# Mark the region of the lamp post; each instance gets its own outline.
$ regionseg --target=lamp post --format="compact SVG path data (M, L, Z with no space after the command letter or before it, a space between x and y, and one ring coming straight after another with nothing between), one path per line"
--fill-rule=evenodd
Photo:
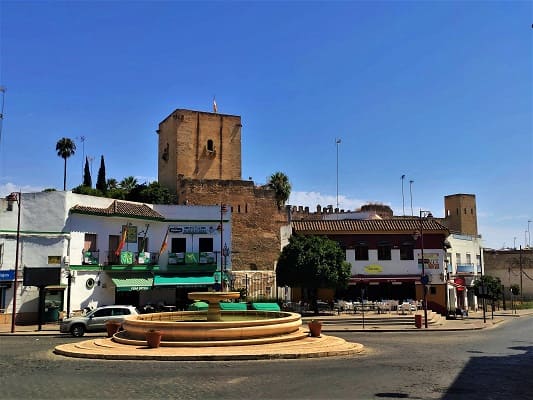
M337 154L336 161L336 204L337 210L339 207L339 144L341 143L341 139L339 138L337 139L336 140L336 156Z
M224 280L224 276L222 276L226 273L227 263L227 257L229 256L230 252L228 247L226 243L224 243L222 254L224 258L223 271L222 269L221 278L221 285L223 285Z
M424 321L424 326L427 330L428 327L427 316L427 285L429 281L428 276L426 276L425 271L424 246L423 223L424 220L433 217L430 211L424 210L420 210L420 230L421 248L422 268L421 277L421 281L423 288L423 299Z
M16 313L17 301L18 274L19 262L20 225L21 213L21 193L20 191L17 193L11 193L8 197L8 202L16 201L18 206L17 227L16 241L15 268L14 274L13 293L12 311L11 328L11 333L15 332Z

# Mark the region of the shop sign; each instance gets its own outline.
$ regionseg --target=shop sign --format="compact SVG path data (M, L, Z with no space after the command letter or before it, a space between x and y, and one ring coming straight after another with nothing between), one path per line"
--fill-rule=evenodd
M440 269L439 262L439 254L437 253L424 253L424 267L428 269L436 269L436 270ZM418 266L421 270L422 266L422 259L418 257Z
M13 270L1 270L0 273L0 281L14 281L15 277L15 271Z
M365 272L368 274L380 274L383 272L383 268L381 265L373 264L372 265L368 265L364 267Z
M169 232L173 233L190 234L212 234L215 230L214 226L192 225L170 225L169 228Z

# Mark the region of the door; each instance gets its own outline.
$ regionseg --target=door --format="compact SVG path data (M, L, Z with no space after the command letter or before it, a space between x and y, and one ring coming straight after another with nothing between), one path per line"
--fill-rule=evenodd
M93 314L89 316L87 323L87 331L98 331L105 330L105 322L112 319L111 317L112 313L112 308L105 308L103 309L96 310Z

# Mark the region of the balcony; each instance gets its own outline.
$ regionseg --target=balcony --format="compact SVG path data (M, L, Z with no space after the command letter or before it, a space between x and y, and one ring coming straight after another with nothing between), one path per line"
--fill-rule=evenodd
M479 274L481 269L481 268L478 264L477 269L474 263L467 263L465 264L458 264L457 267L456 273L459 274L469 274L471 275L476 274L476 270Z
M144 265L149 266L157 264L159 259L159 253L139 252L123 251L118 255L113 251L107 251L107 265Z
M99 265L99 251L83 251L83 255L82 264L85 265Z
M217 269L217 258L215 252L182 252L180 253L168 253L168 270L183 272L213 273Z

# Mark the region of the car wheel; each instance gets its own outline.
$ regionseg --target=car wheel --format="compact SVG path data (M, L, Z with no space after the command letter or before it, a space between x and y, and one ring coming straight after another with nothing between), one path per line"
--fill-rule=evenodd
M83 336L85 332L85 328L84 326L80 324L75 324L77 325L72 326L70 331L72 336L75 337L81 337Z

